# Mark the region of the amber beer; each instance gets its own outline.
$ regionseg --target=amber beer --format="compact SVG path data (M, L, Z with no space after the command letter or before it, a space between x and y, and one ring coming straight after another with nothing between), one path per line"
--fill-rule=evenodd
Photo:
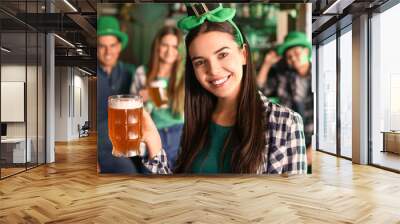
M160 107L166 105L167 105L168 101L166 86L163 81L158 80L160 81L154 81L150 83L149 90L149 95L156 107Z
M116 95L114 96L110 96L108 100L108 119L109 137L113 146L112 154L117 157L130 157L135 156L140 154L140 143L142 136L141 127L142 129L142 118L143 102L141 96L129 95Z

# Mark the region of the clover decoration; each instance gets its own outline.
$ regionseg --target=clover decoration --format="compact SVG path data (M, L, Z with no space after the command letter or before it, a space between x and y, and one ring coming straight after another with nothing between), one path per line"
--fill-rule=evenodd
M195 14L195 15L185 17L181 19L178 23L178 27L183 30L189 31L203 24L206 20L212 22L223 22L227 21L233 26L236 32L235 34L236 41L241 47L244 43L243 37L239 29L236 25L232 20L236 13L236 9L230 8L223 8L221 3L215 8L210 11L206 4L202 3L192 3L187 5L187 7L191 7Z

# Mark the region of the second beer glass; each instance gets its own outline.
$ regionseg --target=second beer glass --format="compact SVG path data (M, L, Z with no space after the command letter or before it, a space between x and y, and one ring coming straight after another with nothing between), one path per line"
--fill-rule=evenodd
M168 104L168 98L166 88L166 84L163 82L159 80L160 81L154 81L150 83L149 92L150 97L156 106L156 107L160 107L165 106Z

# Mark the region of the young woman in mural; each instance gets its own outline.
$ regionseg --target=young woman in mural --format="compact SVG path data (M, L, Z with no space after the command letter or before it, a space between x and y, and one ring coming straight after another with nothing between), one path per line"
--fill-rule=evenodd
M232 20L235 14L235 10L230 8L223 8L221 4L191 4L188 8L188 16L179 21L178 26L182 29L190 31L185 39L187 52L185 76L185 120L181 144L176 166L172 171L168 166L165 153L162 147L160 137L153 122L148 114L144 113L143 141L147 144L148 156L143 157L143 164L153 173L161 174L178 173L239 173L268 174L304 174L307 168L302 118L296 113L285 107L272 103L258 91L251 61L249 45L239 29Z
M148 67L142 66L138 67L134 76L134 81L131 88L132 92L138 91L146 103L146 108L154 122L161 137L162 147L166 152L168 160L168 164L171 169L174 167L180 142L183 124L184 92L184 80L183 76L184 70L184 52L183 40L181 32L178 28L171 26L164 26L157 34L153 42L149 65Z

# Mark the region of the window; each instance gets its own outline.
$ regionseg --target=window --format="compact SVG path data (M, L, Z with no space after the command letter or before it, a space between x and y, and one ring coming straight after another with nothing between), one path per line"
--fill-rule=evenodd
M318 53L318 109L318 149L324 151L336 154L336 75L336 36L334 35L319 46Z
M371 81L371 119L372 123L371 127L372 147L372 163L378 165L393 169L400 170L400 155L392 152L385 147L384 142L389 143L384 140L384 134L394 132L400 139L400 133L396 134L396 131L400 131L400 70L398 56L400 49L400 45L398 41L400 38L400 34L395 27L398 27L398 21L400 21L400 5L397 5L379 14L374 15L371 19L371 27L372 31L371 44L371 58L372 62ZM394 148L400 148L400 144Z
M352 37L351 26L350 26L341 32L343 33L340 37L340 136L340 154L345 157L352 158Z
M45 72L44 68L46 55L45 52L45 35L34 28L28 26L14 17L0 11L0 78L1 83L0 87L1 93L0 104L1 115L1 124L6 126L6 132L2 133L2 138L0 146L0 178L4 178L11 175L18 173L45 163ZM39 13L45 2L41 1L28 2L24 1L8 1L1 5L17 11L22 15L25 13Z

